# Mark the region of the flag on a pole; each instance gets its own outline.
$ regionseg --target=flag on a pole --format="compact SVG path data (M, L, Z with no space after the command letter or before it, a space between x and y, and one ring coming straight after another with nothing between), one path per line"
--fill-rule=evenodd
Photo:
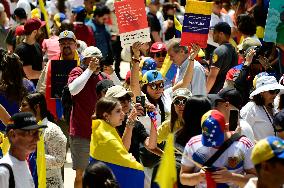
M165 147L164 153L161 159L161 161L156 175L155 182L157 182L160 187L161 188L177 188L177 178L176 165L174 149L174 137L173 133L170 133L168 136Z

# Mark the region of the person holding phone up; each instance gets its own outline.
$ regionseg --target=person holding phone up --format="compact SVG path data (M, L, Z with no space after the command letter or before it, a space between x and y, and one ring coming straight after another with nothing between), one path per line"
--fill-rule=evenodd
M235 131L239 132L243 135L244 135L252 141L254 141L254 134L252 129L248 123L243 119L239 119L239 110L241 109L242 101L242 97L239 91L234 88L231 88L227 87L222 89L219 93L215 94L208 94L208 97L211 101L214 109L215 109L221 112L224 116L226 121L229 125L229 130L231 131Z

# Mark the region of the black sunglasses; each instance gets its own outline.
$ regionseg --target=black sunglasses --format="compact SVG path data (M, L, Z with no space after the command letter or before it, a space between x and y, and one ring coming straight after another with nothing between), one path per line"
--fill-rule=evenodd
M157 84L153 83L152 83L148 85L152 88L150 89L156 90L165 88L164 87L164 83L162 82Z
M177 99L174 101L174 105L185 105L185 104L187 100L188 99L183 98L185 99Z
M269 90L269 92L271 95L276 94L276 95L281 91L278 89L274 90Z
M157 58L164 57L166 57L167 53L166 51L164 51L160 52L154 53Z

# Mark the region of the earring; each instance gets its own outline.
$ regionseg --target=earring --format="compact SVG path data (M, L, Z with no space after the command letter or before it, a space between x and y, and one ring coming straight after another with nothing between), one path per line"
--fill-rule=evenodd
M108 119L104 120L108 123L110 123L110 121Z

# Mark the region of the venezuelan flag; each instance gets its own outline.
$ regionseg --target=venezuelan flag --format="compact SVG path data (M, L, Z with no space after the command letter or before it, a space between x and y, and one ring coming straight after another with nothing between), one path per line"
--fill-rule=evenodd
M198 44L202 48L206 48L208 36L211 17L213 2L197 1L188 0L185 9L184 19L182 32L181 39L181 45L188 46L193 43Z
M102 120L94 120L92 123L92 131L90 147L90 163L95 163L93 162L99 161L103 162L111 168L121 188L144 188L144 177L143 166L135 160L135 158L127 151L122 142L122 141L115 128L110 125L106 122Z
M161 162L156 175L155 182L157 182L160 187L161 188L177 188L177 177L176 164L174 152L174 137L173 133L170 133L168 136L163 156L162 157Z

